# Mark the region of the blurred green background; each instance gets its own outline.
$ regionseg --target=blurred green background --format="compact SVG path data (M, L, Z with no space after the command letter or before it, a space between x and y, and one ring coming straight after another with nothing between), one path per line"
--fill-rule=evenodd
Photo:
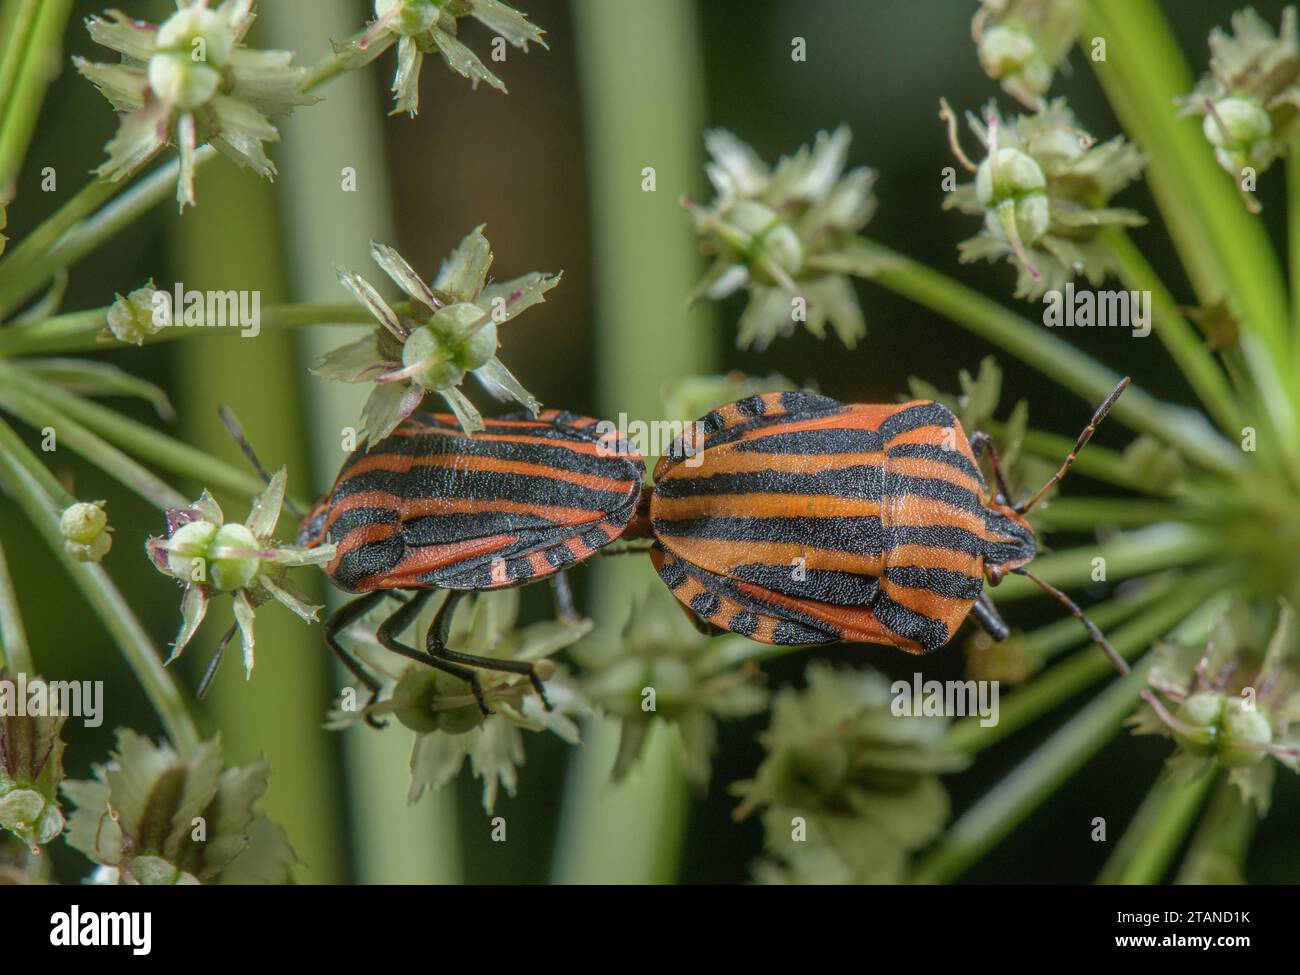
M760 353L737 353L732 341L743 298L687 315L684 295L701 269L680 194L705 194L700 129L726 126L771 160L844 121L855 133L850 164L877 168L879 207L868 234L1008 302L1013 272L1004 265L958 266L955 243L973 232L970 218L940 211L940 170L952 162L937 114L940 95L964 111L1002 93L980 73L968 30L975 3L923 0L526 0L517 5L546 30L549 47L493 65L511 92L477 91L433 61L423 69L420 116L387 117L393 55L323 88L324 103L283 123L274 186L219 158L198 175L198 207L180 219L165 205L74 269L64 308L100 307L151 277L162 287L262 289L262 301L346 300L332 269L342 262L377 280L365 251L371 238L392 243L426 276L471 227L486 222L499 278L537 269L565 272L546 303L503 331L503 360L545 404L601 416L656 416L663 383L688 371L780 372L846 401L893 401L915 374L946 388L991 350L974 337L878 288L858 283L870 333L853 353L801 333ZM529 736L518 796L497 804L511 825L507 844L492 843L477 784L466 771L453 789L406 806L407 731L325 733L319 723L339 681L319 634L274 605L258 614L258 664L250 684L232 658L199 711L206 731L220 730L231 762L267 755L273 769L264 808L289 829L305 882L625 880L744 881L762 840L757 821L733 824L727 784L750 775L762 754L754 739L765 718L724 725L710 792L694 795L682 784L671 734L658 733L644 770L620 790L609 788L610 730L589 727L590 745L576 752L550 736ZM291 491L312 496L327 488L342 458L338 433L359 415L358 391L312 380L305 368L344 331L238 339L234 331L102 356L167 388L179 410L178 436L235 463L241 460L215 416L218 402L236 410L267 465L289 464ZM107 754L118 725L157 735L159 726L117 651L14 506L0 498L0 520L37 662L46 677L106 682L106 722L96 730L69 723L68 773L79 778ZM1169 747L1163 739L1119 737L966 876L969 881L1083 881L1095 876L1110 847L1081 841L1093 816L1105 816L1116 837L1154 778ZM90 85L67 69L51 89L8 221L17 239L84 182L115 126L113 113ZM179 591L142 557L145 537L162 529L160 516L67 453L57 453L52 467L83 498L107 497L117 534L108 567L162 650L175 633ZM351 0L266 0L250 42L291 49L308 65L363 24L371 5ZM1193 402L1159 345L1114 329L1071 332L1069 340L1173 402ZM1282 776L1247 865L1253 882L1294 880L1300 870L1300 785ZM578 599L604 627L622 624L631 590L656 583L647 566L597 562L573 574ZM1025 397L1035 426L1073 434L1089 407L1006 358L1003 408ZM1015 736L948 783L959 812L1068 715L1060 712ZM918 660L882 647L854 647L816 654L846 663L943 678L961 673L958 650ZM1171 0L1163 5L1196 71L1206 63L1205 34L1238 4ZM1078 53L1052 93L1066 95L1085 126L1105 139L1117 126ZM1180 298L1190 294L1158 220L1133 236ZM177 668L182 684L193 689L223 626L211 622ZM1259 190L1266 222L1281 245L1281 175L1268 175ZM77 3L65 53L100 58L79 22L99 4ZM810 651L765 666L771 685L799 682ZM89 869L77 853L55 845L56 876L73 882ZM550 613L549 593L539 586L523 591L526 620ZM1056 608L1017 603L1018 626L1055 619ZM124 12L156 21L171 4L123 0ZM473 23L463 38L486 57L489 33ZM1155 214L1144 186L1119 202ZM42 167L57 169L57 193L39 192ZM342 167L356 167L358 192L341 192ZM656 167L657 192L641 192L641 167ZM228 513L242 518L248 499L221 497ZM807 40L807 62L790 60L793 37ZM146 407L123 402L123 410L153 423ZM1123 430L1108 428L1097 439L1122 445ZM1257 3L1273 24L1283 4Z

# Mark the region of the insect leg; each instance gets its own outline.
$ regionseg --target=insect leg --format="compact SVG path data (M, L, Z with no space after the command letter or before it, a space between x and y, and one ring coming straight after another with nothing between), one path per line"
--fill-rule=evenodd
M982 590L970 610L975 620L990 636L995 642L1001 642L1007 639L1009 635L1009 627L1002 618L992 600Z
M576 610L571 589L565 572L561 570L553 574L550 579L557 618L563 622L573 624L580 622L580 617Z
M206 695L220 663L225 649L233 638L238 628L237 624L230 627L222 637L196 692L196 699L203 699Z
M978 462L984 451L988 451L990 463L994 474L998 491L1004 503L1011 504L1012 496L1008 486L998 453L989 435L981 431L977 431L970 436L969 441L973 454Z
M534 664L528 661L505 660L457 651L447 648L446 643L454 607L464 593L458 591L451 591L430 625L425 645L430 658L448 666L459 664L494 671L526 675L547 712L553 709ZM475 675L475 685L477 689L477 675ZM481 704L486 714L486 705Z
M379 590L364 595L340 607L327 621L324 628L325 641L337 658L369 691L371 701L378 693L380 684L353 655L346 650L337 639L339 633L351 624L362 617L382 601L385 591ZM368 715L366 723L376 728L383 728L386 723Z
M434 590L424 589L417 592L395 612L383 622L377 630L376 637L380 644L390 651L441 671L466 682L483 714L491 714L484 699L478 675L471 670L431 655L422 654L414 648L402 643L397 639L416 619ZM452 592L437 613L431 626L431 631L438 626L448 607L460 594Z

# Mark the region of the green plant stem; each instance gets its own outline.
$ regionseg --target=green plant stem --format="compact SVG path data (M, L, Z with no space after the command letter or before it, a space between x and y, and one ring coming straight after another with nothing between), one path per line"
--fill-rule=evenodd
M179 161L174 160L152 171L93 214L70 227L54 244L38 256L34 256L13 274L0 282L0 317L7 316L47 283L61 270L68 268L173 193L179 169ZM201 166L216 155L216 151L205 144L195 155L195 167Z
M91 214L128 185L125 181L94 179L87 183L58 209L8 251L0 265L0 288L15 279L21 270L49 251L64 233Z
M1098 884L1148 885L1161 883L1201 809L1217 777L1215 768L1208 767L1192 780L1183 781L1163 771L1149 792L1097 877Z
M58 71L62 39L71 11L71 0L31 0L35 9L29 31L16 50L22 60L16 71L0 123L0 199L6 198L8 189L15 181L31 140L49 82Z
M45 470L8 425L0 419L0 481L45 539L55 557L70 574L104 627L118 644L128 664L143 688L173 745L185 756L193 754L199 744L199 735L180 692L164 667L148 637L123 597L100 565L75 561L65 553L58 512L66 505L42 483Z
M1196 330L1179 311L1177 302L1129 236L1121 231L1111 231L1106 236L1107 243L1119 264L1121 276L1129 289L1150 292L1152 297L1152 329L1167 349L1210 414L1229 437L1238 438L1243 422L1232 389L1226 377Z
M15 589L2 544L0 544L0 665L13 671L31 674L35 671Z
M998 724L986 727L981 725L978 716L963 718L953 724L945 740L949 747L970 754L984 750L1054 709L1096 682L1114 674L1111 664L1100 651L1090 645L1083 648L1070 658L1047 670L1016 690L1000 708ZM1107 637L1122 656L1130 660L1145 652L1149 646L1232 581L1233 574L1222 566L1182 580L1177 591Z
M35 21L40 0L10 0L4 10L0 10L0 79L0 128L2 128L26 49ZM0 201L4 200L4 194L0 191Z
M1291 294L1291 327L1292 373L1300 373L1300 137L1292 142L1286 159L1287 189L1289 279Z
M1148 156L1148 183L1203 306L1229 298L1242 316L1242 349L1285 452L1293 458L1300 447L1300 377L1283 365L1292 362L1286 336L1289 316L1284 282L1264 225L1245 210L1229 175L1218 166L1195 118L1180 117L1170 107L1174 99L1192 90L1192 75L1155 0L1095 0L1082 6L1083 37L1104 36L1109 47L1105 61L1090 61L1113 108L1130 137Z
M160 509L188 507L189 500L123 453L74 420L38 399L13 386L0 386L0 406L37 430L48 426L54 429L58 438L74 451Z
M40 321L0 328L0 357L74 352L104 349L107 345L101 336L107 327L108 306L60 315ZM278 330L311 325L344 325L373 324L373 318L365 308L354 302L348 303L290 304L268 306L260 310L259 326L263 330ZM222 338L230 340L241 337L239 328L176 325L143 337L144 344L199 338ZM121 347L115 338L107 341L110 347Z
M1202 817L1175 879L1177 884L1240 884L1245 882L1244 863L1258 820L1254 807L1243 799L1237 786L1226 776L1221 776L1205 813Z
M1136 704L1145 685L1145 666L1139 666L1127 677L1116 681L1019 764L952 825L937 845L917 862L912 879L918 883L945 883L955 879L1009 833L1112 738Z
M1214 530L1180 523L1162 523L1129 532L1099 545L1048 553L1035 558L1031 567L1034 574L1060 588L1092 584L1096 582L1114 582L1171 567L1187 565L1210 559L1221 551L1222 537ZM1039 588L1024 576L1011 575L990 592L998 604L1040 594ZM1104 560L1105 578L1094 579L1094 561L1097 557Z
M1042 530L1059 531L1071 530L1090 531L1100 525L1129 528L1178 519L1183 514L1176 505L1158 501L1147 501L1111 498L1075 497L1056 498L1035 509L1035 519Z
M213 489L225 490L237 495L251 498L265 487L254 474L222 461L102 405L51 387L25 376L14 366L0 363L0 381L21 389L79 422L106 440L162 468L167 469ZM302 507L307 507L302 499L294 499Z
M1042 326L1036 325L985 296L920 263L862 237L854 245L868 253L864 258L877 268L870 280L937 312L1010 353L1094 404L1100 403L1114 388L1121 377ZM1232 474L1243 466L1241 451L1225 440L1202 418L1162 403L1132 384L1114 406L1111 415L1134 430L1146 433L1179 449L1186 457L1211 470Z

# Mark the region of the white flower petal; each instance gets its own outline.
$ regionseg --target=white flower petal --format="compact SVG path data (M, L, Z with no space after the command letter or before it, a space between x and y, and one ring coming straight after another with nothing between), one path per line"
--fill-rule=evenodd
M244 590L240 590L235 593L233 601L234 614L240 631L241 638L243 659L246 672L246 679L251 678L251 674L254 664L254 609Z
M272 535L280 514L284 499L287 479L287 471L285 467L281 467L272 478L266 489L253 499L250 512L244 525L251 530L253 535L260 540L266 539Z
M385 327L400 340L405 340L408 334L396 315L376 289L359 274L339 265L336 270L340 283L352 293L376 318Z
M173 644L173 649L166 662L170 663L179 657L203 621L208 607L208 596L200 586L191 584L186 586L181 603L182 623Z
M399 253L390 246L372 241L370 245L371 256L394 282L411 298L424 304L435 312L443 306L429 286Z

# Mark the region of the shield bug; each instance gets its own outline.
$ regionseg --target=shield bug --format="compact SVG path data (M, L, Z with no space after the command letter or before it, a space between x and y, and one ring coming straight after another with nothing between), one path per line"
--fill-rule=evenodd
M333 487L302 520L297 543L308 548L328 542L337 545L337 554L324 570L337 586L360 597L342 606L325 624L326 641L345 666L374 693L378 682L337 639L342 631L390 597L402 603L378 628L377 639L386 649L451 674L468 683L482 711L487 713L476 668L527 675L543 704L549 707L540 678L530 662L495 659L457 651L445 645L455 604L463 593L517 586L549 578L554 583L561 616L575 616L562 569L585 559L621 535L637 506L645 469L641 455L625 442L598 433L595 419L548 409L535 417L523 413L487 420L483 431L467 437L454 416L415 412L382 441L354 452L344 463ZM436 590L450 590L428 629L424 653L398 640Z
M933 651L948 643L969 614L1000 641L1009 631L984 589L1013 572L1027 576L1075 615L1122 673L1128 666L1074 602L1025 568L1036 554L1036 536L1024 516L1064 474L1129 382L1126 376L1099 407L1057 473L1034 496L1015 504L991 441L981 432L969 438L949 408L930 400L887 405L847 405L819 395L791 392L754 396L718 408L697 424L703 444L682 440L657 464L648 515L655 542L650 554L660 576L696 621L772 644L812 645L843 641L890 644L916 654ZM990 495L977 461L987 451L997 490Z

